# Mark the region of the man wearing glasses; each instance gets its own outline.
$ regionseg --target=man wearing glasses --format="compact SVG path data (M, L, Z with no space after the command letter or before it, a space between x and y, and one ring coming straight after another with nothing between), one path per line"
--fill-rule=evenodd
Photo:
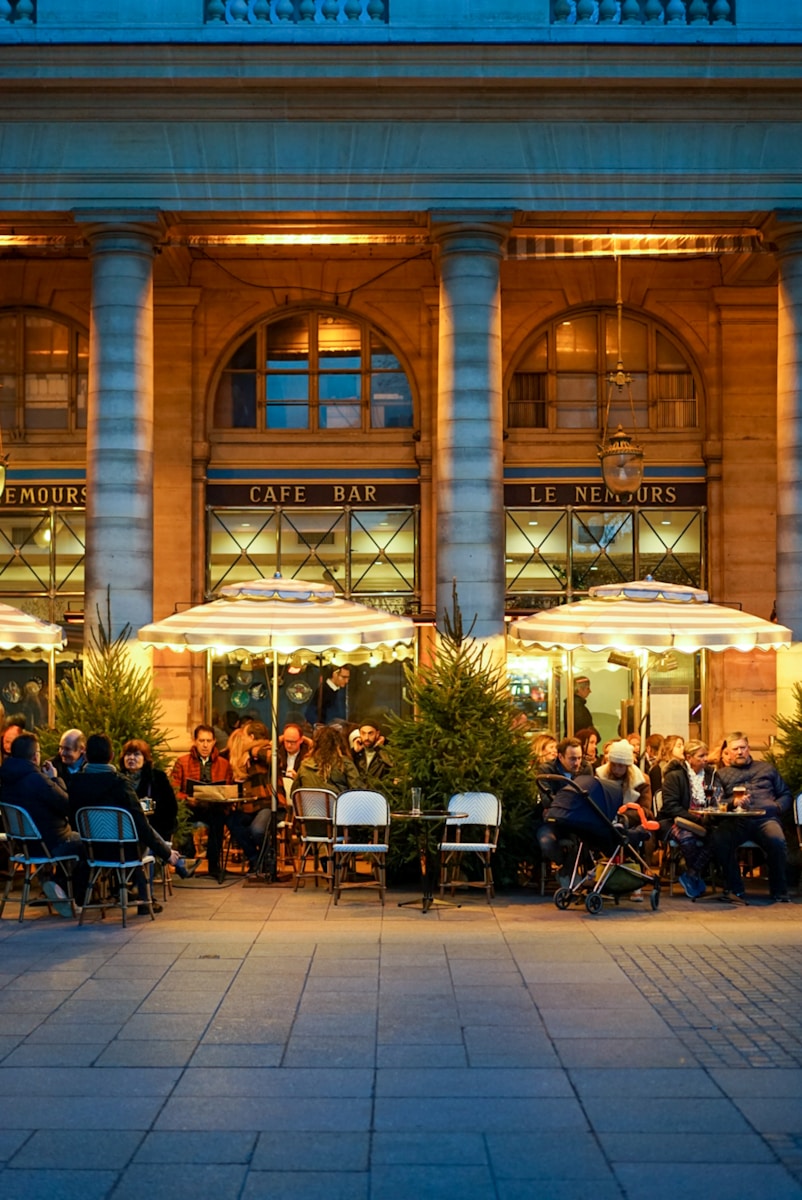
M771 763L756 761L752 758L747 736L741 732L727 734L723 745L729 751L730 765L721 769L719 775L726 799L745 812L742 819L730 819L720 822L715 834L717 849L725 875L725 885L732 898L743 900L745 895L743 879L737 857L737 848L749 840L757 844L765 853L768 867L769 889L772 902L789 902L786 870L787 846L780 819L792 809L793 798L787 785ZM738 794L734 789L746 789Z

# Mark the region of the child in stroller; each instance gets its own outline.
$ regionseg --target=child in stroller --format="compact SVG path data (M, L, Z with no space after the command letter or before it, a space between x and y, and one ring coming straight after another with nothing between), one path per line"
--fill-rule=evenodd
M573 903L584 904L589 913L596 914L602 910L605 896L612 897L616 906L622 897L649 887L651 908L657 909L660 897L659 876L651 872L640 851L652 831L659 828L658 823L649 819L638 804L622 803L621 785L614 781L588 777L572 780L557 775L545 775L538 778L537 783L546 807L545 821L554 824L558 838L574 837L579 841L569 884L555 892L554 901L558 908L567 909Z

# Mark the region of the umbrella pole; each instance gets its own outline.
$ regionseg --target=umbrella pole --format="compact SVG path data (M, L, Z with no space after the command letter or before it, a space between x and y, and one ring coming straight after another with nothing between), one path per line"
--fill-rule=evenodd
M52 728L55 724L56 675L56 648L51 648L49 652L48 677L48 726Z
M272 811L271 830L272 852L271 878L274 882L277 878L277 818L278 798L277 793L278 771L278 652L274 647L273 654L273 667L271 713L272 720L271 741L271 803Z

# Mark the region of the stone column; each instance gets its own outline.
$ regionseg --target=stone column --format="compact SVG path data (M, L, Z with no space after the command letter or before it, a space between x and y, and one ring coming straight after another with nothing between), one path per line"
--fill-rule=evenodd
M802 225L797 225L790 230L777 233L779 277L778 296L777 441L777 613L779 621L793 629L795 641L802 641Z
M788 716L795 715L794 687L802 675L802 518L802 213L774 214L784 222L773 231L779 269L778 300L777 418L777 570L776 599L778 620L793 629L794 643L791 650L777 654L777 690L775 711Z
M504 631L504 591L503 420L500 282L502 248L508 229L501 221L468 219L434 228L440 247L440 288L437 413L436 426L437 580L437 618L440 625L444 610L451 612L454 579L466 630L476 617L473 634L482 640L499 639Z
M92 266L87 443L87 483L85 618L87 644L99 616L107 624L110 604L112 638L129 622L134 632L153 618L153 250L159 233L154 214L93 213L75 215L85 222Z

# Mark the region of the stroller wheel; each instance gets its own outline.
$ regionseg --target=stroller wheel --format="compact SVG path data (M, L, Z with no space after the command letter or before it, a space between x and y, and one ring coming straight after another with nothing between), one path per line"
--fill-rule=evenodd
M565 910L569 908L572 900L572 893L570 889L566 888L561 888L554 894L554 902L558 909Z
M585 906L589 914L598 914L602 910L604 901L602 895L596 892L590 892L587 896L585 902Z
M656 911L658 909L660 900L660 894L659 885L650 892L650 904L652 911Z

